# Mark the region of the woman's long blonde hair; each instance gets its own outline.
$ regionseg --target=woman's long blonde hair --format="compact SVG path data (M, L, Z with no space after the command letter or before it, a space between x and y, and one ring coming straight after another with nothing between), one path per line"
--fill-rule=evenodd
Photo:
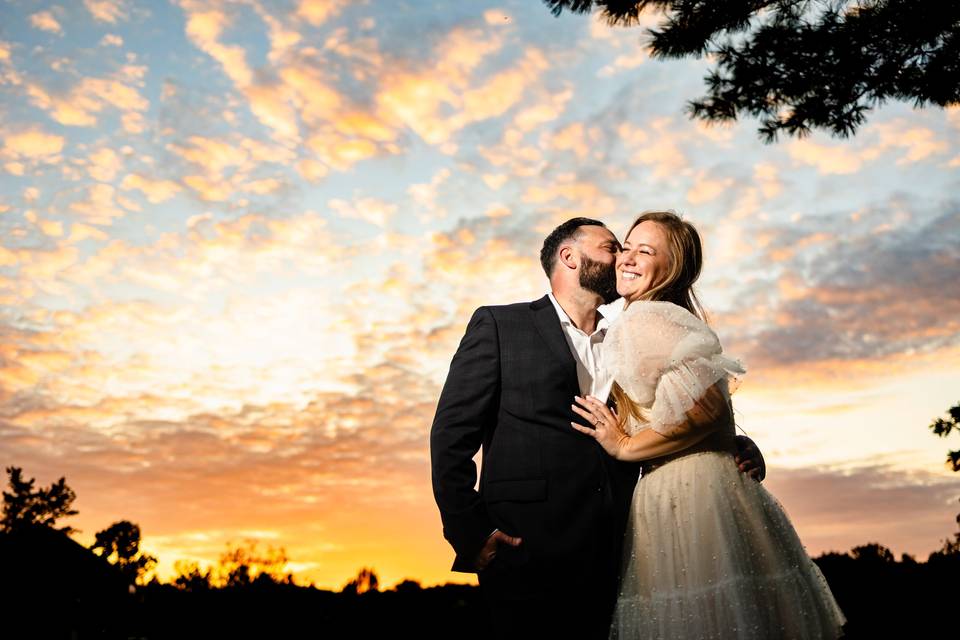
M699 277L702 266L702 246L700 236L695 227L672 211L649 211L643 213L633 222L624 238L628 237L635 227L646 221L656 222L663 230L667 238L669 265L665 275L648 290L637 299L648 300L669 301L686 309L705 322L708 318L692 287ZM641 423L647 422L647 411L630 399L619 384L614 383L611 394L615 401L621 425L625 424L629 416Z

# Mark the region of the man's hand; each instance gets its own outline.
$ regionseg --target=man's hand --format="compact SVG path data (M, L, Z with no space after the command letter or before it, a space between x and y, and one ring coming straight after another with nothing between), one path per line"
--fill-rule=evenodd
M735 458L741 472L747 473L753 478L759 481L763 480L766 472L765 461L759 449L751 439L745 436L737 436L736 440L738 452Z
M498 530L488 537L484 545L475 560L475 566L478 571L486 569L495 557L498 545L502 543L514 546L519 546L522 542L521 538L509 536Z

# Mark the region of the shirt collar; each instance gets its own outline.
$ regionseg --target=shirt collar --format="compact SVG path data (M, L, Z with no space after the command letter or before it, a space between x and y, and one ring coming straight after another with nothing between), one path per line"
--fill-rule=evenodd
M551 291L547 294L557 313L561 324L563 324L575 327L574 324L557 300ZM597 313L598 317L596 331L605 330L609 327L609 321L598 309Z

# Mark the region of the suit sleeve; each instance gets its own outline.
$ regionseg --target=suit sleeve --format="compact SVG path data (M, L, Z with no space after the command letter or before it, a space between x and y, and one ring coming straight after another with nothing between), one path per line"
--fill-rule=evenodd
M473 458L483 444L485 435L494 426L499 400L500 377L499 348L496 324L489 309L482 307L474 312L452 362L439 401L430 436L430 443L433 491L442 519L444 536L455 550L457 556L453 570L473 572L473 560L495 527L487 512L481 496L474 488L477 478L477 470Z

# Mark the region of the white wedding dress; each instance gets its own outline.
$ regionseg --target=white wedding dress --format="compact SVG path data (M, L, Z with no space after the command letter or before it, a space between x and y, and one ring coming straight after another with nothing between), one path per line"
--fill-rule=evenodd
M616 639L816 639L840 637L845 620L819 568L811 561L780 503L758 482L739 471L732 455L735 445L730 396L745 371L739 362L724 356L717 336L706 324L685 309L668 302L639 301L631 303L609 329L603 343L604 358L615 380L632 399L647 410L647 422L628 421L630 434L649 427L668 438L684 435L692 429L705 429L710 435L686 450L643 463L643 474L635 489L625 537L620 590L609 635ZM695 405L711 407L703 398L711 387L725 405L724 420L691 424L685 413Z

